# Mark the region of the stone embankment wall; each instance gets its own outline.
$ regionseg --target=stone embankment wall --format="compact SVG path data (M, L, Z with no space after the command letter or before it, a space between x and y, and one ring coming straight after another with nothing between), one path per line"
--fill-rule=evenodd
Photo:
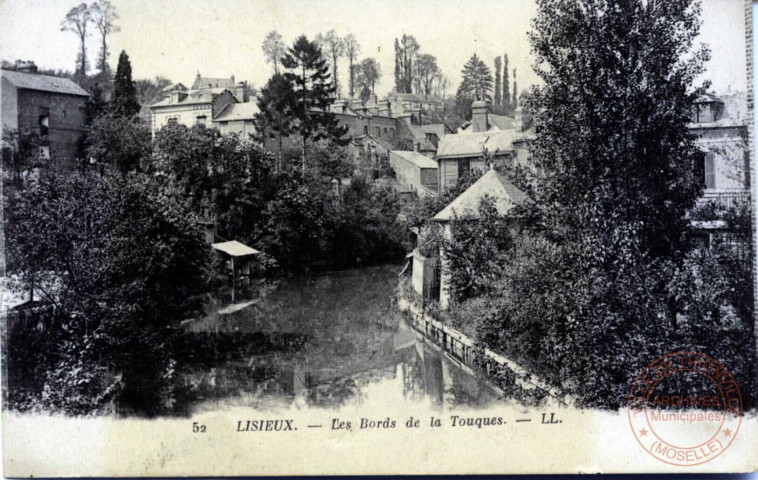
M488 379L504 392L506 396L514 398L528 404L538 404L550 400L565 405L574 405L575 401L571 396L567 395L558 388L550 385L506 357L478 344L466 335L440 322L425 314L416 306L402 299L398 303L398 307L406 316L410 325L425 336L428 340L437 345L450 355L469 367L480 370L487 375Z

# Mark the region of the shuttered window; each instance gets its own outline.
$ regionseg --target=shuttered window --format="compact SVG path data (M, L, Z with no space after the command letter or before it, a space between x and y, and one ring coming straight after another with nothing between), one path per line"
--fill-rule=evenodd
M715 157L713 153L706 153L705 157L704 166L705 187L713 189L716 188L716 180L715 161Z

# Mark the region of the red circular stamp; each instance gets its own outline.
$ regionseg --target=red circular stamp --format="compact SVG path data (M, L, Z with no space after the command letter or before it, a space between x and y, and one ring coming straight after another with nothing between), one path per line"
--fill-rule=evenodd
M694 466L710 461L722 454L732 443L741 425L743 409L741 393L733 376L720 362L704 354L693 352L677 352L658 358L646 366L634 381L629 395L628 410L629 424L639 444L652 456L665 463L678 466Z

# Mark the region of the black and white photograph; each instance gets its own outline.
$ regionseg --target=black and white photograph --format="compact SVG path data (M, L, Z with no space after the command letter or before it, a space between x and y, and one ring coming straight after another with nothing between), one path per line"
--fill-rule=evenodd
M758 466L758 340L756 306L756 198L753 79L753 12L751 0L613 0L403 1L295 0L3 0L0 4L1 107L2 128L0 296L3 468L8 477L245 475L750 472Z

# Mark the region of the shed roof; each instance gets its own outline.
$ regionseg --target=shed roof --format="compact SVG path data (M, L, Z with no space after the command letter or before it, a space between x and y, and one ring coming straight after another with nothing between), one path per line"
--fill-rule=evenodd
M232 240L234 241L220 242L222 243L215 243L210 246L217 250L227 254L233 257L239 257L257 254L261 253L261 252L245 245L240 242Z
M0 76L6 79L17 88L80 96L90 96L86 91L70 79L66 78L32 73L8 70L3 70L0 70Z
M439 164L427 156L415 151L410 151L392 150L391 153L396 155L421 168L437 169Z
M214 121L232 121L253 120L255 115L259 112L259 109L256 102L246 102L244 103L232 103L227 105L214 119Z
M513 151L513 143L515 131L511 130L503 130L501 131L495 131L472 133L467 132L445 136L441 138L438 146L437 153L437 158L476 157L481 156L484 147L492 154L499 152L508 152Z
M482 199L488 196L494 199L496 208L499 214L503 215L508 213L515 205L523 205L529 201L527 196L507 179L494 170L490 170L441 211L433 217L434 221L444 222L452 220L455 216L470 215L477 216Z

